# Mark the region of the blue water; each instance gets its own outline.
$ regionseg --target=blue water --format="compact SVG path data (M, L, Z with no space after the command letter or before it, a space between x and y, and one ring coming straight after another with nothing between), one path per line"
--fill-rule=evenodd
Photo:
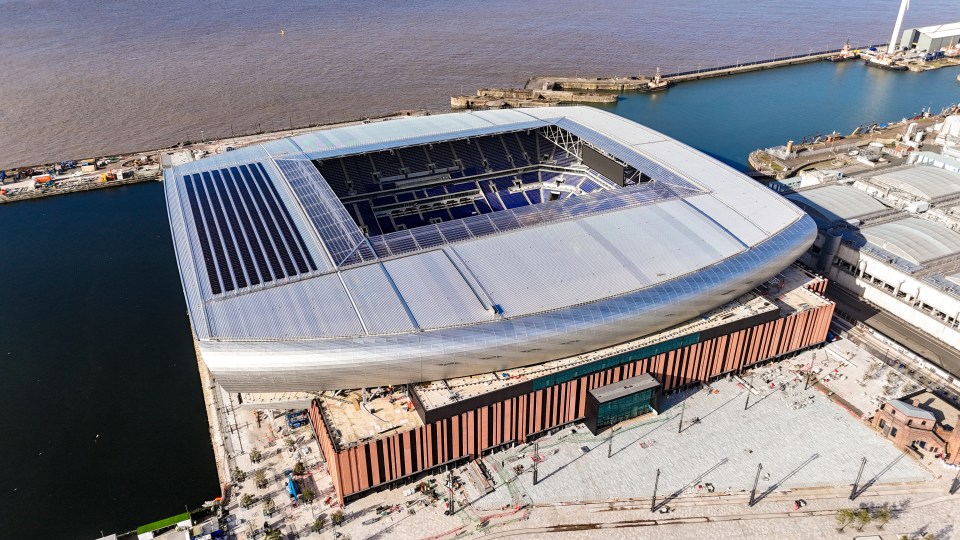
M0 538L37 538L42 529L52 538L98 539L100 531L121 532L182 511L187 504L191 509L220 494L208 433L198 372L159 182L0 206L0 363Z
M786 143L790 139L800 142L805 136L836 131L847 135L858 126L875 121L885 123L916 115L929 106L936 115L944 107L960 101L960 84L956 80L960 66L921 73L887 71L865 67L859 62L843 63L819 62L722 78L678 84L664 92L652 94L628 93L616 104L604 108L668 134L741 170L747 170L746 157L752 150Z

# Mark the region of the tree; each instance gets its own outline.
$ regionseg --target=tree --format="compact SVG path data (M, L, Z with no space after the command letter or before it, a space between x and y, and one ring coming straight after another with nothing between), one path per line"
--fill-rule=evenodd
M245 481L247 477L246 473L238 467L235 467L232 472L232 476L234 481L239 483Z
M872 517L869 511L865 508L861 508L854 512L854 518L857 524L857 530L862 531L864 527L871 522Z
M342 511L338 510L332 514L330 518L331 522L334 526L340 526L345 521L345 517Z
M837 511L836 517L835 517L838 528L838 532L843 532L844 528L852 522L853 522L855 518L854 511L847 509L842 509Z
M292 449L295 445L296 444L295 440L291 437L289 437L285 439L285 443L287 447Z
M249 494L244 494L240 500L240 505L245 509L250 507L254 503L254 498Z
M267 487L268 483L265 472L262 468L255 473L255 484L257 488L262 489Z
M315 499L315 495L311 488L304 488L301 494L301 500L305 503L309 504Z
M902 535L897 539L900 540L909 540L911 539L907 536L909 535Z
M268 515L273 513L276 509L275 503L271 497L267 497L265 501L264 508L265 511Z
M271 529L266 533L265 538L267 540L282 540L282 532L278 529Z
M257 449L253 449L250 454L250 458L253 463L259 463L262 459L262 453Z
M300 461L297 461L293 469L293 473L296 475L300 475L304 474L305 470L305 468L304 464Z
M878 530L882 529L883 526L892 519L892 514L889 508L884 506L874 510L873 515L873 520L877 525Z
M319 515L314 521L311 526L311 530L314 532L320 533L326 524L326 515Z
M920 540L936 540L936 536L933 532L928 532L922 536Z

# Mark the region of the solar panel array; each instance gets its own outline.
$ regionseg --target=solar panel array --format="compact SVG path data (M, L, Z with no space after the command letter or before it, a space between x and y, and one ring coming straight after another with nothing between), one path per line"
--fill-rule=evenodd
M219 294L294 276L318 269L265 169L258 163L220 169L184 176L184 181L212 293Z
M366 238L332 189L310 161L300 160L275 160L303 206L333 260L333 264L337 264L353 251Z

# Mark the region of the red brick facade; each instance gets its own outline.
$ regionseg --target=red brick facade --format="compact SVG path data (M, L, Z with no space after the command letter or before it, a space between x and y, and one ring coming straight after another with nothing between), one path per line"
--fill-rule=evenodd
M933 419L912 415L896 407L890 402L886 402L875 414L871 423L884 437L889 439L900 448L905 448L913 447L934 455L943 455L946 462L952 464L960 464L960 453L957 448L960 443L960 430L946 428ZM912 406L920 407L919 400L913 400ZM955 425L960 426L960 414Z
M458 460L475 458L483 452L510 443L524 441L527 437L583 418L587 391L645 373L650 373L660 381L665 392L706 381L729 372L740 372L753 364L810 347L825 340L834 309L833 302L706 340L699 343L622 365L543 389L464 412L377 440L341 449L337 448L330 436L319 404L315 400L310 410L311 419L340 500ZM815 283L825 285L826 279Z

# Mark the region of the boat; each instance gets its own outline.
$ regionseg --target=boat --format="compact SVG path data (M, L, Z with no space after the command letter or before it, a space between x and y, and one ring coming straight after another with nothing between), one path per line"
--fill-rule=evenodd
M865 59L864 63L866 66L895 71L905 71L909 68L904 64L897 63L893 58L887 56L886 54L881 53Z
M667 89L672 83L669 81L662 78L659 67L658 67L654 78L652 81L648 82L646 86L640 88L640 91L645 92L655 92Z
M830 56L825 59L831 62L841 62L859 58L860 56L859 50L855 50L851 49L848 38L841 50L835 55Z

